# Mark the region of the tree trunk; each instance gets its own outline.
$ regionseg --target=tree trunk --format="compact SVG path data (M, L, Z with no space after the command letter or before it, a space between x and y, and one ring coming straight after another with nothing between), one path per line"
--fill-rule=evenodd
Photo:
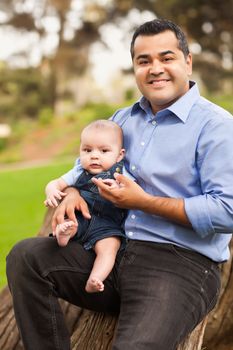
M233 295L232 291L233 285L232 258L222 267L222 288L220 298L217 306L208 319L203 320L182 344L181 343L177 350L201 350L203 344L205 349L218 350L233 350ZM71 336L72 350L110 350L117 321L117 317L110 315L90 311L82 309L61 300L62 307ZM23 346L21 342L14 317L11 297L7 286L0 293L1 302L0 309L0 350L23 350ZM51 231L50 224L53 211L48 210L39 234L41 236L47 235Z

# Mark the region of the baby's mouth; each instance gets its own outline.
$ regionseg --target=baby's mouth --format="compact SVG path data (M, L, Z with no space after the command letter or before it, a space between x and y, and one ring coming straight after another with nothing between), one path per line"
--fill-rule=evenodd
M102 165L95 163L93 163L89 165L93 168L100 168L101 166Z

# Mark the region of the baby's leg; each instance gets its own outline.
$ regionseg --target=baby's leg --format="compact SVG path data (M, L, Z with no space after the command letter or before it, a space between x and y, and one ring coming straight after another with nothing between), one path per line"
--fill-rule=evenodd
M77 225L74 221L68 220L67 219L64 223L57 225L55 232L55 237L56 235L57 241L59 246L66 246L71 237L73 237L77 231Z
M103 282L111 271L114 265L116 256L121 244L120 238L116 237L109 237L103 239L96 242L94 249L96 254L96 258L90 275L88 280L86 284L86 291L90 293L96 292L100 292L104 290L104 286Z

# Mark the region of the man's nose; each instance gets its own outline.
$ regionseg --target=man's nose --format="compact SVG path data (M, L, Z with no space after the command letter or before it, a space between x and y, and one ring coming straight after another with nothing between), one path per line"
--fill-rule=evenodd
M163 63L159 60L154 60L151 65L150 70L150 74L158 75L163 73L164 71L164 67Z

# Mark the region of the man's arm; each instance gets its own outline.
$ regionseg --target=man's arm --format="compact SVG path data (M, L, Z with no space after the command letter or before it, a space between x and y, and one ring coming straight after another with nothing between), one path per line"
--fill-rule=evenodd
M147 193L137 184L133 181L120 174L114 174L115 177L120 186L119 188L115 187L115 188L110 187L106 184L100 179L93 178L93 182L98 186L100 193L104 198L113 202L116 206L128 209L134 209L141 210L147 213L160 216L177 223L181 225L187 226L191 227L191 224L185 212L184 206L184 202L182 198L173 198L161 197L153 196Z

